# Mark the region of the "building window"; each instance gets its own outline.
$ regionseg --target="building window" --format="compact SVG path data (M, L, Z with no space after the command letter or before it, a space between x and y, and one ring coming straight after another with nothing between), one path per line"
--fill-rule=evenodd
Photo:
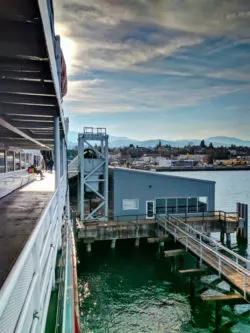
M187 198L177 198L177 210L179 213L183 213L187 212Z
M177 199L175 198L167 198L167 213L169 214L178 212L177 211Z
M203 212L208 210L208 198L206 197L199 197L198 200L198 210L199 212Z
M21 153L21 169L25 169L26 165L25 160L25 153Z
M123 199L122 202L122 209L125 210L135 210L139 208L139 199Z
M161 214L166 215L164 214L184 213L188 212L189 213L193 213L207 211L208 205L207 201L207 197L190 197L186 198L184 197L182 198L157 198L156 201L156 214Z
M14 152L12 151L8 151L7 154L7 171L13 171L14 169Z
M15 152L15 170L20 170L20 165L21 167L20 162L20 152Z
M26 166L27 169L29 167L31 163L30 164L31 157L30 159L30 154L25 154Z
M161 214L165 215L166 213L166 199L164 198L158 198L160 199L156 199L156 214Z
M196 197L191 197L189 198L188 199L188 211L189 213L196 212L197 212L197 203L198 201Z
M0 173L4 173L5 171L5 152L4 150L0 150Z

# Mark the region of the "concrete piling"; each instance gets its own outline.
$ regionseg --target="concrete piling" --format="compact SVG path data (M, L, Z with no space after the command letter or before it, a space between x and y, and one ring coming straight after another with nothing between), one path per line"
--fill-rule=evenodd
M92 247L91 248L91 243L87 243L86 248L87 252L90 253L91 253Z
M237 212L240 219L239 222L239 228L238 237L237 237L239 241L244 240L242 241L247 241L248 237L248 206L247 204L239 203L238 201L237 206Z
M111 249L115 249L116 245L116 239L112 239L111 242Z
M231 245L231 234L230 233L226 233L226 243L229 248Z
M135 243L135 247L139 248L137 247L139 247L140 239L138 238L136 238Z
M160 241L159 243L159 247L164 249L165 244L164 241Z
M223 228L220 233L220 241L223 245L224 243L225 233Z

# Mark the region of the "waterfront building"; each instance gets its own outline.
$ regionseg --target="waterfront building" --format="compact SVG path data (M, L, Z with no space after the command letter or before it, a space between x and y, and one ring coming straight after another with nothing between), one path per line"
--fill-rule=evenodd
M137 215L142 219L151 219L155 218L155 214L160 214L193 212L214 211L215 205L215 182L181 177L145 171L122 168L109 168L109 215L113 218L117 216L123 217L127 220L127 215L133 216Z

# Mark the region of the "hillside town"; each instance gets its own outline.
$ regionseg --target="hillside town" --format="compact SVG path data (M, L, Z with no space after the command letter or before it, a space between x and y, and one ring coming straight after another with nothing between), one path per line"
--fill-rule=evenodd
M179 169L220 168L237 168L241 169L250 166L250 147L245 147L232 145L229 147L214 147L212 143L206 145L204 140L202 140L199 146L186 146L182 148L171 147L170 145L162 145L161 141L153 148L148 148L136 146L131 144L127 147L109 149L109 164L112 166L121 166L145 170L154 169L158 170Z
M190 145L183 147L172 147L169 145L163 145L160 140L155 147L141 147L137 145L130 144L129 146L125 147L109 148L109 165L114 166L146 170L166 171L183 170L213 170L250 169L250 147L232 145L228 147L223 146L219 147L214 147L212 143L206 145L205 141L201 140L200 145ZM78 153L77 149L68 149L68 161L72 160Z

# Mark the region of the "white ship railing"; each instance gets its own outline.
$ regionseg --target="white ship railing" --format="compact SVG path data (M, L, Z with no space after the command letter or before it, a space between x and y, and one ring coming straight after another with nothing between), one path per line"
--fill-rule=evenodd
M0 198L25 185L36 179L36 174L29 174L26 170L22 170L20 171L15 171L10 173L6 173L0 174Z
M54 272L57 253L58 248L61 246L61 234L62 218L64 211L67 181L67 176L66 172L60 181L60 185L55 192L48 205L36 226L4 283L0 291L0 332L17 333L23 332L27 333L40 332L44 332L52 287L55 285L55 272Z

